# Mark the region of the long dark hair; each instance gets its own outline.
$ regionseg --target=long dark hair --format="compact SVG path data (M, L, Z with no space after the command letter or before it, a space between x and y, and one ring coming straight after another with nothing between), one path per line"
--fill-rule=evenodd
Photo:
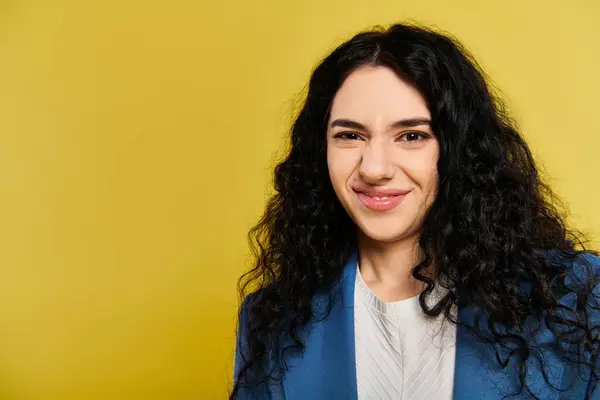
M542 318L557 338L556 352L566 360L588 366L596 377L590 356L600 344L586 313L595 279L579 285L567 285L565 280L572 262L586 251L581 234L565 227L563 207L539 175L531 152L496 95L491 92L484 74L472 57L452 36L414 25L399 24L386 28L379 27L359 34L337 48L319 64L311 76L306 100L293 125L289 153L274 169L275 194L269 199L263 216L248 236L255 258L254 267L240 278L239 285L245 327L237 345L245 348L231 397L235 399L241 385L250 386L277 378L286 367L286 353L304 348L299 332L313 318L312 300L316 292L330 294L356 244L356 227L336 197L329 179L326 156L326 127L333 98L346 77L359 66L372 65L388 67L417 88L426 100L431 114L432 126L440 145L438 168L439 178L437 197L427 212L419 241L426 259L413 268L412 276L427 283L427 289L419 296L423 313L430 315L444 313L446 318L460 325L449 310L454 305L468 305L487 311L486 330L477 322L469 327L476 338L494 347L499 365L505 368L511 358L520 356L520 388L535 397L527 384L525 360L530 357L541 357L517 329L529 317ZM428 308L425 300L436 283L425 273L434 261L435 269L450 291L434 308ZM579 300L572 319L566 316L557 298L574 291ZM573 344L578 348L575 353L564 350ZM549 252L561 255L550 263ZM497 326L513 330L510 335Z

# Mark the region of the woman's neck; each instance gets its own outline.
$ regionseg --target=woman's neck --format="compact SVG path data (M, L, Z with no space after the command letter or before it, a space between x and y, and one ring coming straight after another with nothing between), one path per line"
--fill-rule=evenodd
M421 259L418 243L418 238L410 238L393 242L385 242L375 241L363 235L359 235L358 246L358 259L361 275L364 281L377 297L383 301L388 302L404 300L418 295L424 288L424 283L414 278L411 273L413 268Z

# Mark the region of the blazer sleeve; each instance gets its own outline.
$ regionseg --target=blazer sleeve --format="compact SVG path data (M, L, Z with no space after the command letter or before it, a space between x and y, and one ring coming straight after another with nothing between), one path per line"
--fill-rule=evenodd
M593 377L594 376L590 376L590 381L589 381L587 390L589 394L591 392L589 399L592 400L600 400L600 388L596 386L596 380L592 379ZM596 355L594 356L595 360L594 365L595 363L596 368L600 368L600 358Z
M245 361L249 359L248 339L250 323L248 309L250 305L251 294L244 299L241 306L238 318L238 325L236 337L236 348L234 366L234 386L239 383L239 387L235 397L236 400L265 399L267 400L272 399L271 391L267 382L263 382L257 385L249 385L245 376L239 377L240 370L243 368Z
M592 362L595 366L597 373L600 374L600 345L598 342L600 339L600 283L598 283L598 278L600 278L600 258L592 255L586 255L587 258L592 269L596 284L588 301L587 307L588 305L589 326L592 327L596 344L596 352L592 356ZM588 384L587 391L590 400L600 400L600 383L596 384L598 379L593 379L593 375L590 370L590 378Z
M238 323L236 337L236 346L234 366L234 382L237 382L239 373L244 363L244 361L248 356L247 342L248 326L248 314L247 310L248 302L248 297L246 297L242 303L238 316Z

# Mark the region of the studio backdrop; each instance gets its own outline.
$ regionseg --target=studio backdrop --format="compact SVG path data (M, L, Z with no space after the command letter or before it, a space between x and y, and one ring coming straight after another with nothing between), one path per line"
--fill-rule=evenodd
M285 136L302 97L310 73L320 58L359 30L377 25L410 20L452 32L473 53L502 94L555 190L563 198L572 215L569 222L590 235L592 248L600 246L600 129L598 125L600 3L592 0L557 0L447 1L443 0L161 1L0 0L0 399L223 399L231 384L237 299L236 280L247 266L246 232L258 220L270 191L271 169L285 149Z

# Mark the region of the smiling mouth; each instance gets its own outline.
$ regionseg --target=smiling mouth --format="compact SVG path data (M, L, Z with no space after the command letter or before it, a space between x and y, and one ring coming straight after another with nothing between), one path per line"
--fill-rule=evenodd
M364 206L369 209L374 211L383 212L391 210L398 206L404 199L408 193L404 194L395 195L379 196L375 196L369 195L363 192L359 192L355 191L356 195Z
M391 197L397 197L395 196L390 195L382 196L374 196L370 195L367 193L361 192L357 192L365 195L369 197L371 197L377 200L385 200Z

